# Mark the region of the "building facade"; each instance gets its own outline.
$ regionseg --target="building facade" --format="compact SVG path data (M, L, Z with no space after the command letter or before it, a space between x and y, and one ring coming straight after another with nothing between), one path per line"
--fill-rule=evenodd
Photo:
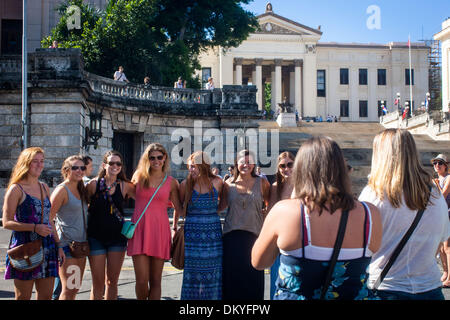
M264 92L267 83L271 83L271 109L275 111L278 105L286 99L298 112L302 117L337 116L343 121L377 121L382 112L381 104L383 100L389 112L396 110L398 106L393 106L399 92L401 103L411 100L409 84L409 48L407 43L367 44L324 43L320 41L322 34L320 26L316 29L301 24L276 14L269 2L264 14L257 16L260 27L258 31L252 34L239 46L225 51L219 47L210 50L200 56L200 63L202 67L201 76L204 81L209 75L215 79L216 85L221 86L231 84L253 84L258 88L257 100L260 110L266 104ZM413 109L418 108L425 99L428 91L428 47L420 43L411 43L412 63Z
M445 112L450 112L450 18L446 18L448 19L442 23L442 31L435 35L434 38L435 40L439 40L441 44L442 64L442 110Z

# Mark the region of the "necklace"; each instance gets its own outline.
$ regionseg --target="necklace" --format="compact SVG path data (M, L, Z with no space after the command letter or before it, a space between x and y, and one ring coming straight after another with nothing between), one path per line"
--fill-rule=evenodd
M245 189L245 192L239 192L237 187L238 185L237 183L236 186L237 191L241 198L241 205L243 209L246 209L247 207L248 198L252 198L253 196L253 192L252 194L250 187L249 189L249 184L246 183L242 180L241 180L239 185Z

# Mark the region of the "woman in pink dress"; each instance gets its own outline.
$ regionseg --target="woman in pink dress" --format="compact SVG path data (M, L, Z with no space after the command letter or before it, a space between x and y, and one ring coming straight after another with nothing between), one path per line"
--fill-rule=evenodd
M171 201L178 215L181 209L178 193L179 182L168 174L170 167L169 157L164 147L158 143L152 143L145 150L140 160L132 181L136 186L136 199L135 208L132 218L132 222L136 222L159 186L161 186L137 226L133 238L129 240L127 252L128 256L132 256L136 280L136 295L138 300L159 300L161 296L161 283L164 261L170 259L171 236L170 225L167 210Z

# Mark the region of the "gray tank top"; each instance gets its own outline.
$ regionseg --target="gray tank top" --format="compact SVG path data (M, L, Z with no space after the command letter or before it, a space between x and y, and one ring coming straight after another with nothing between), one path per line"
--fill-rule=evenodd
M263 224L263 217L262 213L263 203L263 198L261 190L261 182L262 178L256 176L256 180L250 192L245 194L239 193L235 183L231 183L229 187L228 198L228 203L229 207L225 219L223 233L224 234L234 230L241 230L248 231L258 236Z
M63 186L66 190L68 194L68 201L65 205L61 207L59 211L56 215L56 219L55 223L59 238L61 242L61 245L66 246L72 241L87 241L87 237L86 233L85 220L87 224L87 204L84 202L82 207L82 200L77 199L69 189L64 184L60 184L60 186ZM84 220L83 220L82 209L84 209Z

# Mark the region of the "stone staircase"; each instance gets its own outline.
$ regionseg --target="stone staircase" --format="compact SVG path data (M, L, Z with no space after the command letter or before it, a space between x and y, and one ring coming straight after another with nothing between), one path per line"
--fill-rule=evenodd
M344 155L348 162L354 169L351 175L352 179L353 192L358 195L367 183L367 177L370 171L372 152L372 145L375 135L386 129L378 123L363 123L341 122L334 123L320 122L303 122L296 128L280 128L275 121L259 121L260 129L267 129L270 133L270 129L278 129L280 141L280 153L284 151L290 151L295 155L303 142L313 136L323 135L328 136L337 142L343 151ZM428 135L425 134L421 135L413 135L421 157L422 163L429 172L433 174L433 169L430 163L430 159L440 153L450 155L450 143L447 141L435 141Z

